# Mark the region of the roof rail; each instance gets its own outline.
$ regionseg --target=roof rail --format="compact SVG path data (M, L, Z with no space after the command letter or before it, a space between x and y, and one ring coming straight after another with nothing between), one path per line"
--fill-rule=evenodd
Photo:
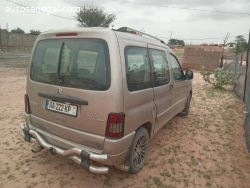
M117 31L130 33L132 34L136 34L142 36L146 36L152 38L161 42L162 43L167 45L164 41L160 39L148 34L134 29L127 27L122 27L120 28L115 30L114 28L113 30Z

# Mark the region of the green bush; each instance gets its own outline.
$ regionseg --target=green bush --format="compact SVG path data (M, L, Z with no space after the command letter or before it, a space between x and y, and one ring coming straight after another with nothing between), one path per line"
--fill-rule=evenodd
M224 87L222 86L232 85L236 84L234 78L236 75L236 73L235 73L230 69L227 70L223 68L217 68L213 71L215 72L207 71L206 72L204 65L203 66L202 64L200 73L205 81L212 85L214 88L221 89Z

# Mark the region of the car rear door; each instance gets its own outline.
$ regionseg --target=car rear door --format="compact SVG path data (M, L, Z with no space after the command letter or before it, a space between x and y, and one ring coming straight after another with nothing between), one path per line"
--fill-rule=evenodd
M108 116L110 112L115 111L115 107L114 103L115 93L110 87L111 83L111 79L109 51L107 43L103 40L99 39L59 39L57 40L45 40L38 42L34 54L31 65L30 74L27 84L27 93L29 97L31 109L31 123L36 127L47 132L77 143L99 149L102 149L105 136L106 125Z

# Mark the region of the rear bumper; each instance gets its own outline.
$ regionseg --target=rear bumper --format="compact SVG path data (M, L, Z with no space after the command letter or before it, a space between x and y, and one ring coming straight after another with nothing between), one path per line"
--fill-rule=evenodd
M135 133L134 132L126 136L122 139L118 140L112 140L106 139L103 150L96 150L70 141L41 130L33 126L29 122L28 126L21 124L20 126L24 140L31 143L35 143L49 150L53 154L58 154L63 156L67 156L78 164L85 169L94 173L104 174L109 172L109 167L97 167L90 164L90 161L95 161L101 164L108 165L114 165L116 166L122 164L125 160L129 152L129 148Z
M107 161L108 157L107 155L99 155L87 152L87 151L79 149L80 148L73 148L66 150L64 150L56 146L52 145L48 143L35 131L27 127L26 128L24 124L21 124L20 127L22 131L23 138L27 141L32 143L36 143L51 151L52 154L58 154L63 156L67 156L78 164L85 169L91 172L96 173L105 174L109 172L109 168L107 167L97 167L90 164L90 160L92 160L98 162L103 162Z

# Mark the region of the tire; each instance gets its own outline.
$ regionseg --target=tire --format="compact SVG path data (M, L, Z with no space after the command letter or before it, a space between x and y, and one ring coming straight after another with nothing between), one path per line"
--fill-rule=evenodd
M149 146L149 136L148 131L143 127L141 127L137 130L132 142L129 153L129 157L130 173L134 174L140 171L144 165L147 157Z
M187 116L189 113L190 106L191 98L192 97L190 93L189 95L186 102L185 107L181 113L179 114L182 116Z

